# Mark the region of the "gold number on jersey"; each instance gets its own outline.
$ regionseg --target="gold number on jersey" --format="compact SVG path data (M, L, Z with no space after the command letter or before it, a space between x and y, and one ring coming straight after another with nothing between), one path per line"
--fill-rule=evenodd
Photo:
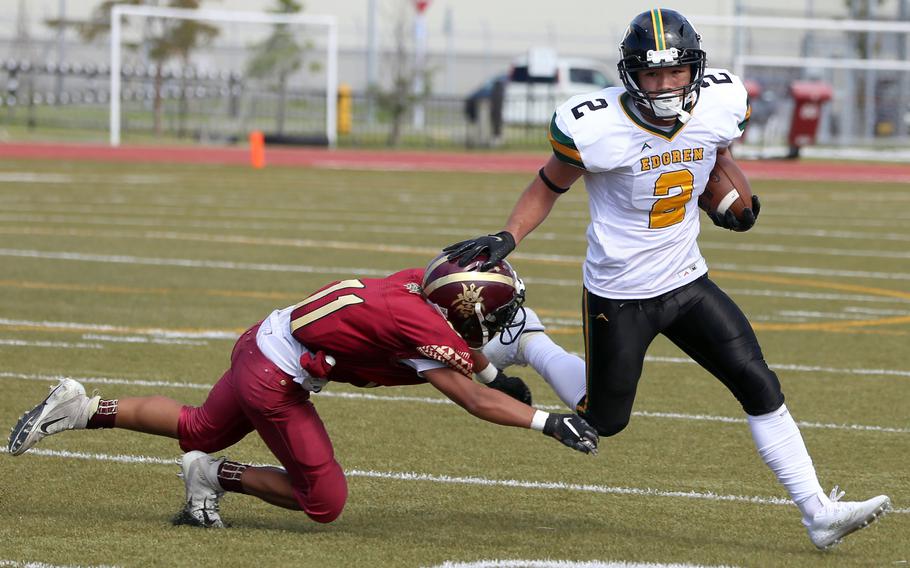
M291 321L291 328L292 332L331 314L347 306L363 303L364 299L354 294L348 294L340 296L317 309ZM312 295L296 305L295 309L322 298L336 291L349 288L363 288L364 284L359 280L353 279L338 282L338 283Z
M685 214L685 206L692 196L694 181L694 175L687 169L682 169L661 174L655 182L654 195L662 198L655 201L650 212L649 223L649 228L660 229L668 227L681 222ZM679 193L669 197L663 197L670 195L671 190L679 188Z

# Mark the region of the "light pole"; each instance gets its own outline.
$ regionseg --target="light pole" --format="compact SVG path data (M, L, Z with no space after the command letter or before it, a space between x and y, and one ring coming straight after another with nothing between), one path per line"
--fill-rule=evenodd
M368 0L367 27L367 59L366 63L367 87L367 115L369 124L373 124L375 117L375 106L374 102L378 87L377 73L378 63L377 24L377 0Z
M425 13L430 0L414 0L416 12L414 32L415 36L415 73L413 82L415 99L413 114L413 125L415 129L422 130L425 125L425 111L423 101L425 86L424 76L425 72L426 30L426 20Z
M61 104L59 103L63 90L63 74L61 69L64 62L65 46L65 33L68 25L66 21L66 0L59 0L58 5L58 18L59 24L57 42L57 68L55 82L55 98L56 104Z

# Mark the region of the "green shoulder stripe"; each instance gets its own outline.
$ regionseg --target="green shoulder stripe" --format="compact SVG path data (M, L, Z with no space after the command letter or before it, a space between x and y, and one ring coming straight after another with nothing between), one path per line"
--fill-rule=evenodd
M559 129L556 124L556 115L554 114L548 130L548 138L555 154L558 159L570 164L584 169L585 167L580 154L573 140Z
M743 132L751 116L751 104L747 101L747 106L745 116L743 121L738 124L738 129Z
M556 114L554 113L549 126L550 136L557 142L574 150L577 150L574 140L561 131L556 124Z

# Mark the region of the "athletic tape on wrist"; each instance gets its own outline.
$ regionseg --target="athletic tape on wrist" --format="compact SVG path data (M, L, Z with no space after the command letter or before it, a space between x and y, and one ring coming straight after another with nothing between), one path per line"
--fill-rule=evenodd
M491 382L497 377L498 373L498 369L492 364L488 364L483 370L475 372L475 376L479 383L488 384Z
M536 410L531 422L530 429L538 431L543 431L546 422L549 416L549 413L540 410Z

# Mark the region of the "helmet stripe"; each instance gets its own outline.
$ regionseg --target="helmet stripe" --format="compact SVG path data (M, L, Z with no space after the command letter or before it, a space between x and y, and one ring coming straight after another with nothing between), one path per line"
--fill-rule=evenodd
M450 274L439 278L427 284L424 289L424 294L429 295L437 289L450 283L470 281L477 282L496 282L515 287L515 283L512 277L499 274L475 271Z
M655 40L655 49L659 51L666 49L666 44L662 19L661 9L652 9L652 22L654 30Z
M424 280L439 266L444 263L448 261L448 254L441 254L428 266L426 267L425 272Z

